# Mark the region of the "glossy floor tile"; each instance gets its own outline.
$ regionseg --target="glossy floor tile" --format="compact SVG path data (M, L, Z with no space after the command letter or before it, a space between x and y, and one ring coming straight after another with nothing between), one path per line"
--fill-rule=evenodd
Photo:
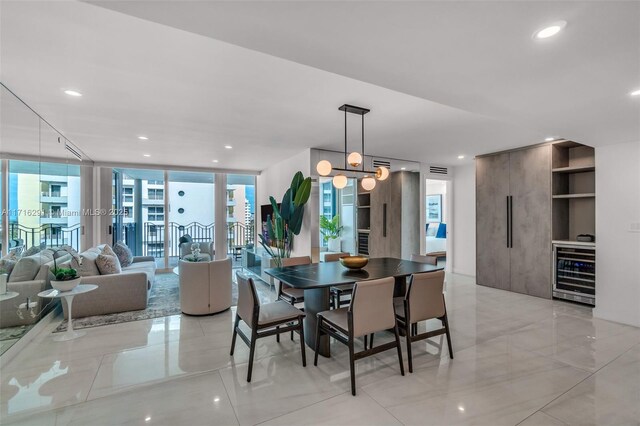
M302 367L299 337L283 336L279 344L273 337L258 340L252 383L246 383L248 347L238 338L234 357L229 355L235 309L208 317L173 316L87 329L87 335L68 343L53 342L51 332L58 323L51 324L0 372L0 420L2 424L29 425L82 425L149 424L172 425L334 424L338 425L377 424L416 424L541 425L638 424L640 401L640 329L595 319L588 307L536 298L474 285L473 278L448 274L446 299L455 357L450 360L444 336L413 343L414 374L400 375L396 351L390 350L355 362L357 397L351 396L347 347L332 341L330 358L320 357L319 366L313 367L313 351L307 347L307 367ZM421 331L440 328L439 320L420 324ZM376 345L393 339L390 333L376 333ZM406 345L402 338L403 362L407 365ZM364 347L359 339L357 349Z

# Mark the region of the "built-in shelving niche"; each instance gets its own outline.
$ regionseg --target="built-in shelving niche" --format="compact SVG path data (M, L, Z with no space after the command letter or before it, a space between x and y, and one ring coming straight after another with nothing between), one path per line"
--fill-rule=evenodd
M588 234L595 235L595 154L593 148L570 141L560 141L552 144L552 151L553 219L553 240L575 241L578 234Z

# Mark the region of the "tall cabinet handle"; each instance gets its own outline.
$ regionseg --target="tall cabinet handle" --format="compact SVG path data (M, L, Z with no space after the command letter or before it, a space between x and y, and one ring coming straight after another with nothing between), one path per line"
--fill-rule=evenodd
M510 216L511 218L510 211L510 203L509 196L506 196L506 215L507 221L506 228L507 232L506 234L507 238L507 242L506 244L509 249L510 245Z
M511 248L513 248L513 196L509 196L509 215L510 213L509 220L509 239L510 237L509 246Z

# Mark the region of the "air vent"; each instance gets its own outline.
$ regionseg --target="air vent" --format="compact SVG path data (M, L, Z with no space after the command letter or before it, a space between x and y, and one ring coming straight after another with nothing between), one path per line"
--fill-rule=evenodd
M448 168L446 167L434 166L430 166L429 169L429 173L433 174L448 175Z
M82 157L80 153L73 147L71 146L67 143L65 143L65 146L66 150L70 152L81 161L82 161Z
M379 167L385 167L388 169L390 169L391 165L390 161L386 160L377 159L373 159L373 168L375 169Z

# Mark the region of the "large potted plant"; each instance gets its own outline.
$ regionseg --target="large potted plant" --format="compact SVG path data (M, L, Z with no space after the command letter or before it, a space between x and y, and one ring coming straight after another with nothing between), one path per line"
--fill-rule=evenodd
M341 252L340 241L340 234L343 228L340 224L340 220L339 215L335 215L331 220L324 216L320 216L320 229L324 240L327 244L329 252Z
M302 172L298 171L293 178L290 187L285 193L279 208L274 197L269 197L273 210L273 215L267 216L266 227L266 235L260 234L260 242L262 246L273 259L277 267L282 267L282 259L290 257L293 244L294 236L300 234L304 213L304 208L309 198L311 190L311 178L303 176Z
M57 264L57 255L60 253L69 253L80 263L80 259L75 250L63 248L54 249L53 259L54 265L52 272L55 278L50 281L53 288L62 292L70 291L80 284L81 278L78 274L76 269L70 267L68 268L60 268Z

